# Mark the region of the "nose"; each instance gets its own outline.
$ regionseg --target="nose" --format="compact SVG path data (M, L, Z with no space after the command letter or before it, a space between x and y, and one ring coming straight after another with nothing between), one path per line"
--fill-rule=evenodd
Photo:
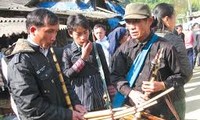
M55 41L56 40L57 32L56 32L54 33L53 33L52 37L52 41Z
M130 24L129 28L130 30L134 30L136 28L135 24Z
M88 38L87 39L87 34L81 34L80 39L83 40L87 40Z

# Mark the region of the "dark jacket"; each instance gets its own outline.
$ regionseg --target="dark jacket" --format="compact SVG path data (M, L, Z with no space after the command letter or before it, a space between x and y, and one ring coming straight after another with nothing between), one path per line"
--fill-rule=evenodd
M176 49L178 53L177 55L180 61L181 67L180 65L183 74L184 74L186 79L185 80L184 79L185 83L189 81L191 78L193 74L193 71L189 61L189 58L188 58L184 42L182 40L179 35L178 37L176 34L169 32L168 34L167 32L164 36L164 38L170 42Z
M9 87L10 91L15 103L16 103L20 119L25 120L72 120L72 111L68 109L65 100L64 96L55 66L54 62L52 60L52 56L50 50L49 51L47 57L46 57L39 51L39 47L31 44L26 40L18 40L15 47L14 51L12 53L12 58L8 65L8 75ZM69 94L73 105L80 104L77 96L71 87L67 79L65 79ZM55 50L56 55L57 54L57 50ZM58 52L62 54L62 51ZM59 58L62 56L58 57Z
M74 41L72 44L68 44L65 48L63 54L63 65L62 69L64 74L68 77L69 77L74 88L82 103L88 111L92 111L96 110L103 109L105 108L105 104L103 98L104 89L103 88L103 82L102 82L96 57L95 54L94 45L93 43L93 48L88 59L89 60L83 61L81 58L81 48L78 47ZM110 85L110 74L105 58L103 50L100 44L96 43L95 43L100 59L102 65L105 78L107 85ZM77 68L82 68L78 71L76 71L73 66L77 65ZM78 64L80 65L76 64L80 62L80 59L84 65Z
M111 76L111 81L113 81L117 87L117 88L120 92L126 96L127 96L132 89L134 89L142 92L141 88L142 82L143 81L148 81L149 79L150 70L151 66L151 62L154 58L157 52L160 48L164 48L164 54L161 60L161 65L159 71L158 69L157 80L159 81L163 81L165 84L167 89L173 86L175 86L175 90L170 93L173 102L178 101L184 99L185 95L184 89L183 87L186 82L187 77L183 74L182 73L180 63L178 59L177 52L175 48L168 42L163 38L159 37L157 41L153 44L147 56L145 61L144 66L139 75L133 88L129 87L127 80L125 78L134 60L144 45L142 45L135 40L133 39L130 40L121 45L114 55L113 58ZM166 110L168 109L164 101L165 100L161 100L158 105L154 106L151 106L155 109L154 110L158 109L157 110L156 112L161 112L161 108ZM151 35L146 39L148 40L150 39L152 35Z
M68 45L63 48L65 48L63 52L63 64L62 66L64 74L68 77L72 79L74 78L81 77L85 77L91 75L96 75L94 74L99 73L99 70L96 58L95 56L94 47L90 54L89 59L87 61L83 61L85 62L85 66L84 66L83 70L81 70L78 74L72 67L72 65L79 59L80 59L82 53L81 52L80 48L73 42L72 44L68 44ZM107 64L106 62L103 50L100 44L96 43L97 49L101 62L104 72L107 84L110 84L110 76L108 66L105 65Z
M120 43L121 39L125 36L127 31L125 27L118 27L113 30L113 31L109 33L107 38L109 41L109 46L108 50L111 55L113 55L116 50L120 45Z

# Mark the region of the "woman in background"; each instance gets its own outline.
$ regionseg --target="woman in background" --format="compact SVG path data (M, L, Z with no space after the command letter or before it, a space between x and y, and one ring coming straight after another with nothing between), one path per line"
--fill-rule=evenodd
M153 10L154 22L152 27L157 28L156 33L157 34L163 37L171 43L176 49L178 53L179 60L181 64L181 66L182 74L187 78L179 82L183 85L175 92L178 92L177 96L174 96L172 99L173 102L175 98L175 102L172 103L174 106L181 120L184 120L185 114L185 97L184 84L188 82L192 76L192 68L189 62L189 60L187 56L185 47L182 38L177 35L173 33L173 32L175 25L175 12L174 7L170 4L165 3L161 3L157 5L156 5L154 9Z

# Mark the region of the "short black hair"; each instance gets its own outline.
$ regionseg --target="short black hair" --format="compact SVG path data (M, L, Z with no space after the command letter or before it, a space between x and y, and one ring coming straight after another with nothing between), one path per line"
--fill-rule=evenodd
M184 28L183 27L180 23L180 25L178 25L175 27L176 29L180 28Z
M105 25L101 24L96 24L93 28L93 30L99 28L103 28L106 32L106 28Z
M81 14L78 14L74 15L70 15L67 19L67 26L68 32L72 32L74 30L79 26L80 26L86 29L90 30L89 22L86 17Z
M58 19L57 15L50 11L46 9L37 9L31 12L27 15L26 25L27 31L31 25L35 25L37 27L41 27L46 25L47 24L51 25L55 25L59 23L59 17Z

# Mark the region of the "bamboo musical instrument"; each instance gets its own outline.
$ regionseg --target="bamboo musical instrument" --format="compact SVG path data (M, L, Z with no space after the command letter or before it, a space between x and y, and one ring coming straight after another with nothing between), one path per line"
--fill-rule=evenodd
M149 77L149 81L152 82L156 80L157 75L161 62L161 57L162 59L164 49L162 48L160 49L159 49L151 63L151 67ZM149 96L149 94L145 92L144 94L146 97L147 99Z
M65 100L67 105L69 108L70 109L72 110L73 109L69 95L67 88L65 84L65 83L62 72L61 71L59 64L57 60L57 58L53 49L53 47L51 47L50 50L51 51L54 63L55 63L56 69L59 75L59 79L61 83L63 92L65 96Z
M160 62L162 61L160 61L163 55L163 48L159 49L155 57L151 63L152 64L150 72L151 72L150 75L149 79L151 83L152 82L156 80L157 73L160 66Z
M93 112L89 112L84 115L84 118L87 120L108 120L117 119L130 115L132 115L138 112L141 112L142 116L143 114L142 110L143 111L146 107L147 108L153 105L157 104L157 100L162 97L174 90L174 87L172 87L168 89L154 97L145 102L137 107L133 106L135 107L123 107L123 110L122 108L118 108L118 110L114 109L112 111L108 110L97 111ZM162 120L161 118L160 120Z

